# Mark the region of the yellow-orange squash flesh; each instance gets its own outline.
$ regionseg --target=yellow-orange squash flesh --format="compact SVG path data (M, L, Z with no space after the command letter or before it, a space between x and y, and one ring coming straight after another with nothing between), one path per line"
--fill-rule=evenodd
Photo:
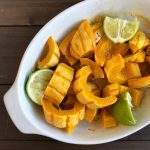
M145 60L145 55L146 55L144 51L143 50L139 50L137 53L125 56L124 58L125 62L130 62L139 63L143 63Z
M117 101L117 98L114 96L110 96L102 98L102 97L95 96L93 93L89 92L87 85L87 80L89 75L92 74L92 70L90 66L85 66L83 67L79 70L77 72L75 76L74 86L74 90L76 94L76 96L79 102L83 104L84 104L88 105L86 106L92 109L96 109L105 107L109 106L113 104Z
M94 52L95 48L95 41L93 31L91 26L87 20L83 20L81 24L73 37L72 41L71 42L70 52L71 56L77 59L80 59L82 57L89 55L89 54Z
M117 84L109 84L111 85L107 85L103 90L103 96L111 96L109 95L117 96L122 93L128 91L131 95L132 99L132 103L135 107L139 107L141 102L143 92L140 90L139 90L125 86Z
M46 121L50 124L58 128L63 128L75 126L79 123L79 121L84 119L85 110L85 106L81 104L77 101L76 102L73 108L69 110L63 110L59 108L58 110L55 106L54 106L52 102L44 99L41 100L41 101L45 117Z
M66 127L67 134L68 133L72 133L73 131L76 127L77 126L70 126Z
M146 56L145 58L145 62L150 63L150 56Z
M101 67L95 62L87 58L81 58L80 60L81 66L86 65L87 65L91 66L93 74L95 78L104 78L104 73Z
M126 64L125 62L125 70L124 71L128 79L128 80L134 78L143 76L141 74L140 68L138 63L127 62Z
M42 60L38 62L38 68L40 69L44 68L48 68L56 66L58 64L60 57L60 53L59 49L57 45L53 39L54 38L50 37L47 42L44 49L45 54L44 55Z
M102 124L103 128L108 128L117 126L117 124L116 120L111 113L104 109L103 108L101 114L102 120Z
M113 45L111 41L105 36L103 36L101 40L99 42L96 48L95 53L95 60L98 65L102 67L103 67L108 59L111 58L112 52L112 45Z
M133 38L133 39L129 41L129 45L131 50L132 50L133 53L135 53L139 50L143 49L147 46L149 45L149 40L143 32L140 31L138 32L137 33Z
M94 33L95 42L98 43L104 35L103 25L102 22L97 22L99 23L92 24L93 33Z
M62 101L67 93L68 90L73 79L74 73L74 69L67 65L63 63L60 63L57 67L47 87L44 93L44 98L52 102L57 105L59 105Z
M68 35L64 38L59 46L59 48L62 53L70 64L70 65L74 65L77 61L77 59L76 59L70 55L70 47L72 39L76 31L74 28L69 34L68 32Z
M149 76L136 78L128 80L128 85L133 88L145 88L150 87L150 74Z
M125 53L127 53L129 49L129 45L127 43L123 43L121 44L114 44L112 50L113 48L112 52L113 51L112 53L115 55L116 54L121 54L123 56L127 54Z
M105 66L104 68L107 78L110 83L115 83L122 84L127 82L127 78L124 72L122 71L124 71L123 68L125 67L125 63L123 57L119 54L115 55L113 55L111 59L107 61Z

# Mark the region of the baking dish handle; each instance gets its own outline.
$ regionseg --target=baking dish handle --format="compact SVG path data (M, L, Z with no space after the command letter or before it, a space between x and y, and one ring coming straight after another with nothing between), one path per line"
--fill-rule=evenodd
M10 117L13 122L19 130L20 131L23 133L28 134L40 134L38 130L31 124L24 114L19 106L20 105L19 102L16 85L15 82L12 86L4 96L4 103Z

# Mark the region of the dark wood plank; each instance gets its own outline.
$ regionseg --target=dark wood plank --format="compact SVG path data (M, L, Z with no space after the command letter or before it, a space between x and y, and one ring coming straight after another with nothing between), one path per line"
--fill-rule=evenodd
M115 150L149 150L150 146L150 142L149 141L137 142L139 141L121 142L116 142L99 145L86 146L82 145L72 145L59 142L54 141L48 142L50 141L0 141L0 149L3 150L9 149L16 150L36 150L47 150L51 149L60 150L80 150Z
M81 1L82 0L0 0L0 25L43 25L56 15L65 9L74 4Z
M0 27L0 84L9 84L13 83L14 80L17 72L20 61L25 50L31 40L37 32L41 27L41 26L37 27Z
M41 136L33 135L26 135L19 132L14 125L10 119L7 112L6 111L3 101L3 96L7 90L8 90L10 86L8 85L0 85L0 119L1 117L0 122L0 140L15 140L13 139L18 140L47 140L51 141L52 140ZM150 126L147 127L140 131L126 138L122 139L123 140L150 140Z

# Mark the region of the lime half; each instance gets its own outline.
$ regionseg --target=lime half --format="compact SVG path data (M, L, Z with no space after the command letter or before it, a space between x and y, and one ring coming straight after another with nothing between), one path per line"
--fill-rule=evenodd
M130 92L125 92L121 94L120 95L117 102L114 104L113 108L112 112L113 110L113 114L119 124L120 123L126 125L134 125L136 124L136 120L135 120L133 115L132 110L131 108L133 107L131 101L132 98L131 97L129 93Z
M43 97L44 92L53 74L53 71L49 69L43 69L36 71L29 76L26 86L26 90L27 94L32 101L39 105L41 105L41 102L40 102Z
M134 36L137 32L139 29L140 23L136 18L134 21L130 21L118 18L105 17L104 22L104 31L108 38L114 42L115 43L123 43L130 40L130 39L134 37Z

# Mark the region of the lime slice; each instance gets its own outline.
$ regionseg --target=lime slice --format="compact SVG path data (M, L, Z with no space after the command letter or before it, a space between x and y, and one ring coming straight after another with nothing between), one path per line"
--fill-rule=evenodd
M112 110L113 114L119 124L120 123L126 125L134 125L136 124L136 120L134 118L131 107L133 107L131 101L132 98L131 97L129 93L130 92L125 92L121 94L120 95L118 99L117 103L115 103Z
M122 19L117 18L105 17L104 22L104 31L108 38L114 42L115 43L123 43L130 40L130 39L134 37L134 36L137 32L139 29L140 23L136 18L134 21L130 21Z
M36 71L30 75L26 85L26 90L27 94L32 101L39 105L41 105L41 102L40 102L43 97L44 91L46 88L52 76L53 72L52 70L48 69L43 69Z

